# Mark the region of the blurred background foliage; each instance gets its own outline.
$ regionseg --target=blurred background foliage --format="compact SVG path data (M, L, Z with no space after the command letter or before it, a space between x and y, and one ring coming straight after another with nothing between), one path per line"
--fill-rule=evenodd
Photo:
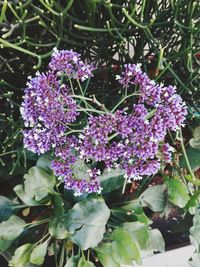
M23 174L28 167L36 160L35 156L23 150L21 133L22 123L20 118L19 109L27 77L34 74L37 69L44 70L54 47L61 49L72 49L81 53L84 59L97 65L100 70L96 74L98 82L93 79L89 89L89 94L95 92L96 96L108 106L117 98L119 89L114 76L120 72L120 67L126 63L141 63L144 70L148 72L150 76L160 82L169 83L176 85L183 98L187 102L191 117L199 117L200 105L200 92L199 88L200 80L200 2L192 0L165 0L159 1L151 0L131 0L127 1L119 0L68 0L28 0L24 1L12 0L0 0L0 96L1 106L0 119L1 123L0 132L1 145L0 160L1 194L9 194L8 184L10 184L10 191L17 182L18 176ZM3 187L5 182L7 190Z

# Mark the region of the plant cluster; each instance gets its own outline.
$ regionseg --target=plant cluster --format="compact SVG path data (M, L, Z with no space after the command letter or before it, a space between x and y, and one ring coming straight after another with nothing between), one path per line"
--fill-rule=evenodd
M177 209L183 218L194 214L193 226L190 230L190 239L197 249L190 262L191 266L200 267L198 234L200 187L199 172L200 164L199 95L199 18L200 4L196 1L180 0L149 1L71 0L67 1L41 0L16 1L2 0L0 4L0 97L2 109L0 113L2 149L0 153L0 193L5 196L0 196L0 251L7 259L11 267L20 267L48 265L48 258L54 257L53 266L60 267L81 266L113 266L118 267L122 264L140 263L142 256L164 250L165 245L161 234L151 220L156 216L170 217L172 210ZM51 55L51 59L46 72L46 66ZM184 231L189 236L189 226Z
M125 191L126 184L139 180L144 176L154 175L166 162L170 162L172 148L165 139L168 130L176 131L183 125L187 112L185 104L172 86L160 85L149 79L147 75L142 71L139 65L127 65L121 75L117 77L123 86L122 98L110 111L95 98L84 97L86 92L82 87L82 82L93 77L94 66L85 64L76 52L65 50L54 50L48 71L44 73L37 73L36 77L29 77L21 110L22 115L26 129L23 131L25 147L37 154L50 153L41 156L36 166L31 168L24 178L24 184L18 185L13 189L23 204L14 204L2 196L2 202L8 202L9 210L5 203L5 210L4 219L9 219L0 224L1 244L1 252L13 245L17 237L23 243L15 251L9 263L11 267L24 266L28 263L40 265L44 262L45 255L53 243L56 266L94 266L95 261L100 261L103 266L107 266L111 262L113 267L122 264L132 264L133 259L136 263L141 263L141 253L151 253L164 250L164 242L159 230L151 228L151 224L142 207L148 203L148 191L140 196L140 200L132 200L126 203L112 203L112 208L105 202L106 194L113 193L118 189ZM167 191L169 200L176 203L180 206L185 206L189 198L187 188L178 181L165 177L167 186L163 185L159 186L159 192L164 196ZM27 222L14 214L17 210L26 207L30 213L30 208L36 206L45 206L45 214L41 213L36 221ZM39 240L35 237L26 244L27 237L25 231L32 232L36 226L40 228L42 224L46 225ZM173 184L183 191L177 201L169 191ZM74 94L75 86L79 88L80 94ZM10 229L9 234L3 233L6 226ZM129 100L130 104L124 106L124 100ZM160 211L158 207L152 206L153 210ZM63 193L63 182L65 188ZM157 195L150 193L153 197ZM68 243L69 248L65 249Z
M52 162L52 167L56 175L64 179L66 188L74 190L79 194L86 192L101 192L98 176L99 177L104 168L111 169L118 168L123 171L128 181L140 179L144 175L154 174L159 170L161 161L170 161L171 156L170 145L164 141L168 130L176 131L183 123L187 112L185 104L172 86L159 85L149 79L147 75L143 73L138 65L127 65L119 80L124 87L124 98L110 111L105 107L96 109L91 103L91 99L85 96L80 82L92 76L93 67L82 62L79 55L73 51L55 50L49 65L50 71L40 74L30 79L25 90L25 98L21 109L21 113L27 128L24 132L24 144L27 149L39 154L53 150L52 155L57 158ZM86 172L82 178L72 168L80 159L83 163L90 162L93 167ZM123 100L136 97L135 104L123 109ZM76 81L82 95L74 95L72 79ZM76 99L81 99L82 103L76 103ZM84 120L79 116L84 112ZM78 137L74 134L78 132ZM78 130L76 124L79 124Z

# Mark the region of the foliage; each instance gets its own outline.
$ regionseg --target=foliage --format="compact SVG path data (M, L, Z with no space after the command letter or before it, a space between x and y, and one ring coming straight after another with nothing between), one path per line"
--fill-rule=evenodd
M193 219L193 225L190 230L190 239L192 246L193 244L195 248L195 252L189 260L190 265L193 267L197 267L199 265L200 255L200 244L199 242L200 240L199 232L200 228L199 230L200 223L199 225L200 219L200 215L199 206L196 211L196 213Z
M149 209L153 212L162 214L169 203L178 206L182 211L193 214L199 202L199 176L195 173L199 168L199 80L199 16L200 6L198 1L127 1L88 0L84 1L54 1L42 0L16 1L2 0L0 4L0 52L0 77L2 109L0 114L1 126L0 137L2 141L2 152L0 152L0 171L1 183L5 180L10 189L4 193L11 199L0 195L0 252L8 250L14 255L8 264L13 267L26 267L28 263L41 266L49 253L54 255L56 264L67 267L84 266L92 267L98 259L103 266L118 267L122 264L140 263L142 256L165 250L164 240L159 230L151 228L151 222L149 218ZM39 157L23 148L21 130L23 126L19 113L22 96L22 90L25 86L27 76L32 74L40 67L43 71L54 47L62 49L73 49L81 53L86 61L91 61L99 67L96 77L83 83L82 88L90 103L102 112L123 100L126 107L132 106L135 100L123 99L124 94L117 84L114 78L123 63L142 63L143 69L157 81L175 85L187 103L190 117L187 123L193 131L193 137L170 134L176 153L171 165L172 171L166 175L164 167L161 172L162 184L148 185L153 177L148 176L136 185L139 198L135 199L134 183L127 187L124 195L120 194L124 183L124 172L119 169L111 170L98 166L102 171L100 178L100 185L103 189L100 196L84 194L76 197L71 191L62 189L61 181L53 174L50 168L52 157L52 152ZM195 267L200 265L198 235L199 209L196 210L191 231L191 242L196 246L196 252L192 257L190 264ZM96 167L94 162L89 163L79 159L72 170L81 177L92 167ZM75 126L78 131L87 120L87 111L81 115L80 124ZM85 108L83 99L77 103ZM13 197L12 187L19 202ZM75 93L80 90L76 84ZM24 181L20 180L24 174Z

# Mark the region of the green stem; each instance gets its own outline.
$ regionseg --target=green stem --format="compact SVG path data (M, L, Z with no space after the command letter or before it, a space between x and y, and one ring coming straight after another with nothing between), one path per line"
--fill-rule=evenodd
M77 81L81 94L83 97L83 101L85 105L86 108L88 108L88 106L86 100L84 98L84 93L81 85L79 80L77 78Z
M122 98L111 111L112 112L114 112L116 109L117 108L127 99L133 96L140 95L138 94L135 93L131 94Z
M1 12L0 19L0 25L4 20L6 11L8 3L7 0L4 0L3 5Z
M64 241L63 241L61 254L60 255L59 267L63 267L64 260L65 254L65 248Z
M42 0L39 0L41 4L45 7L46 7L46 9L50 11L53 15L60 16L60 14L55 11L48 5Z
M126 17L127 17L129 21L137 27L142 29L146 29L148 27L145 25L143 25L134 20L129 14L127 10L124 8L123 7L122 11Z
M36 57L38 59L38 63L35 68L39 68L41 65L41 56L34 53L21 47L15 45L1 38L0 39L0 43L1 43L6 46L14 49L29 55L33 57Z
M65 134L66 136L73 133L80 133L84 131L82 130L72 130L70 131Z
M43 220L30 223L28 223L24 226L32 227L36 227L34 226L40 225L47 222L51 221L52 218L47 218L49 219L45 219Z
M73 95L75 95L73 85L71 78L69 78L69 81L70 85Z
M10 154L17 153L19 151L15 150L12 150L14 151L10 151L0 154L0 156L2 156Z
M76 110L78 111L82 112L80 111L87 112L92 112L100 114L105 114L105 112L103 111L93 109L89 108L84 108L86 109L83 108L78 109Z
M127 177L126 177L124 182L122 190L122 194L126 193L125 192L127 181Z

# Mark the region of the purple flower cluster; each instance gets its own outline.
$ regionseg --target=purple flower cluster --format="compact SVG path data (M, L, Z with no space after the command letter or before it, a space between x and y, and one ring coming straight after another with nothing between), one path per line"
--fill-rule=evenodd
M158 171L162 162L170 162L172 149L164 140L168 130L175 131L182 126L187 113L186 106L179 95L177 95L175 88L171 86L166 87L158 84L148 78L147 74L143 73L138 65L126 65L124 71L119 79L120 83L125 87L132 85L137 85L139 89L139 96L138 103L133 106L132 110L118 110L114 113L110 112L106 112L97 116L90 115L86 124L82 132L77 136L69 135L69 124L75 121L78 115L76 102L73 98L69 96L69 89L61 83L60 73L64 73L67 77L83 81L85 79L92 76L93 67L84 63L76 52L65 50L54 50L49 66L51 70L46 73L39 74L34 78L30 79L25 90L25 97L21 109L21 113L25 123L24 138L25 147L34 152L40 154L52 149L54 151L55 159L52 163L52 169L57 176L64 180L66 189L74 190L75 194L79 195L83 193L100 192L101 188L99 180L100 171L96 168L90 168L86 166L84 162L91 159L96 165L99 163L107 168L119 168L123 170L128 180L141 179L142 176L154 174Z
M101 191L100 183L98 179L100 172L98 169L94 168L92 169L86 168L84 161L79 159L76 154L75 149L78 148L78 139L74 136L70 137L66 137L65 143L61 147L56 147L55 152L57 159L52 162L52 168L55 174L62 179L64 179L66 189L75 190L75 195L79 195L85 192L90 193L95 192L100 193Z
M23 131L24 137L24 143L26 148L38 154L43 153L59 145L63 142L64 135L68 128L67 124L71 123L75 121L78 115L77 108L75 101L68 95L68 88L64 85L60 85L59 81L56 76L53 72L50 71L46 73L38 74L35 78L31 78L27 84L27 88L25 90L25 95L24 100L21 107L21 114L24 121L25 127L28 127Z
M86 64L82 61L79 54L71 50L58 50L55 48L53 52L51 60L49 64L50 69L57 72L64 73L65 73L67 77L83 81L88 78L93 76L92 72L95 68L92 65Z
M168 144L162 145L168 130L176 131L184 122L187 111L186 106L179 95L177 95L174 87L170 86L167 87L161 86L150 80L146 74L142 72L138 65L127 65L119 81L126 87L130 84L139 85L140 93L139 104L134 105L132 112L128 113L118 110L115 114L109 113L95 117L90 117L89 121L79 141L80 146L79 150L81 158L91 158L96 161L104 161L106 167L114 168L117 167L123 169L128 179L139 179L144 175L155 174L158 170L162 161L169 162L171 159L171 150Z

